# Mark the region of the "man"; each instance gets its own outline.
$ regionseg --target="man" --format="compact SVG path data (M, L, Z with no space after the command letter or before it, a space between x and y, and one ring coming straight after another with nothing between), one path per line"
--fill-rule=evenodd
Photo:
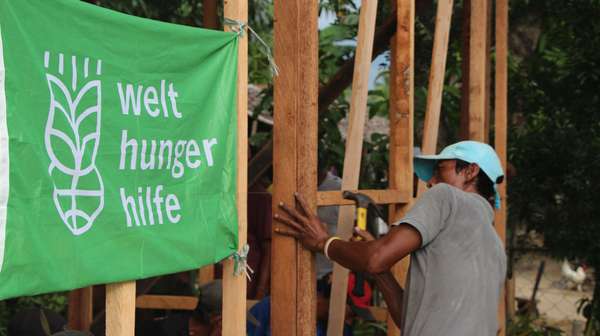
M502 182L504 175L497 155L489 145L473 141L463 141L447 147L438 155L423 155L415 157L414 163L417 176L428 183L430 189L422 195L405 217L393 225L388 234L379 239L370 241L344 241L337 237L330 237L318 218L308 210L306 203L300 195L296 195L299 206L299 211L282 204L279 205L289 217L275 215L275 219L286 225L288 230L275 229L278 233L295 237L309 250L324 253L327 257L352 270L372 273L395 322L403 331L404 336L432 336L436 335L467 336L497 335L497 307L501 288L505 277L506 259L503 247L493 227L494 212L492 205L499 207L499 199L495 185ZM405 294L389 270L391 266L411 253L411 264Z

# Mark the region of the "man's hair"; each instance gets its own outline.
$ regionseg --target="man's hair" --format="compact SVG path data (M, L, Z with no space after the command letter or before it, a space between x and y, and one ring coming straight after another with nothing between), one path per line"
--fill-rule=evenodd
M482 169L480 169L477 177L476 184L476 188L479 194L487 200L493 207L495 200L495 191L493 182L490 179L484 172ZM457 173L463 170L471 164L467 162L456 158L456 164L455 168Z

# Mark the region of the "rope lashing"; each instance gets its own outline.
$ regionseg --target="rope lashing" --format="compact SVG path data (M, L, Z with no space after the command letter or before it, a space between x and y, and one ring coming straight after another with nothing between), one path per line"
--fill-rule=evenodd
M247 262L248 255L249 251L249 245L245 244L239 252L235 252L232 256L234 260L234 275L237 276L245 274L248 280L251 281L251 276L254 272Z
M274 60L273 54L271 49L267 43L246 23L241 21L228 18L224 18L224 25L230 26L233 31L237 33L239 37L243 37L246 30L247 29L253 37L254 37L258 40L262 47L262 52L267 58L269 62L272 76L279 76L279 69Z

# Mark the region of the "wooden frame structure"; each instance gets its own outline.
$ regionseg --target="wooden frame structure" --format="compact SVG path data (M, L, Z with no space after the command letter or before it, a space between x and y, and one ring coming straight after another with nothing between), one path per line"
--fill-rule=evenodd
M280 202L293 203L293 192L301 192L312 206L337 205L349 205L337 191L316 192L316 131L314 127L317 117L314 94L317 89L315 53L317 46L313 33L316 29L315 0L303 0L296 3L275 1L275 59L282 69L282 76L275 83L274 174L274 208ZM360 190L383 204L390 204L390 222L399 219L413 202L413 172L412 168L414 113L413 103L414 45L414 28L415 6L414 0L395 0L397 20L396 33L391 41L392 54L390 88L390 165L388 190ZM287 237L273 236L272 289L272 309L271 324L273 335L314 335L315 282L313 261L294 240ZM490 66L489 35L491 0L472 0L468 2L468 62L463 99L468 109L468 139L483 141L488 140ZM348 132L342 189L356 189L362 139L362 126L366 104L362 96L365 74L370 66L374 16L372 8L376 7L376 0L362 1ZM439 0L438 5L423 137L422 152L428 155L436 151L453 0ZM507 0L496 0L496 24L495 147L506 169L506 68ZM340 272L341 267L335 265L328 328L328 336L341 334L347 282L347 272ZM352 221L352 206L341 207L337 233L344 238L350 234L345 224ZM505 220L505 185L501 185L504 207L497 213L496 226L500 237L504 242ZM405 281L408 268L408 257L393 268L394 273L402 285ZM503 301L499 308L500 336L505 334ZM399 331L388 317L388 335L399 335ZM425 187L420 183L419 192Z
M280 76L275 78L273 156L274 172L273 209L281 202L294 204L293 192L301 192L314 211L317 206L342 205L338 234L346 238L351 235L353 210L352 203L342 198L341 191L317 192L318 58L318 0L279 1L274 0L274 41L275 59L280 68ZM396 222L413 203L414 93L414 42L415 0L395 0L396 32L390 41L391 57L390 94L390 139L389 190L360 190L381 204L389 204L389 222ZM273 335L314 335L316 331L316 296L314 256L291 238L274 234L272 246L271 330ZM470 30L464 35L468 64L463 65L469 75L464 76L463 105L465 111L462 130L469 138L481 141L487 140L489 101L489 36L487 29L492 0L467 0L465 25ZM357 191L362 143L362 131L366 110L367 79L371 60L377 0L362 0L346 156L344 165L343 188ZM427 154L436 152L440 113L453 0L439 0L438 4L422 145L422 152ZM198 301L188 297L151 296L135 297L135 282L107 285L107 336L133 335L135 307L192 309ZM507 44L508 10L507 0L496 0L495 33L496 44L495 85L495 147L506 169L507 77ZM224 268L223 321L223 335L245 335L245 317L247 306L245 277L232 275L233 261L227 261ZM239 44L238 84L238 158L247 158L247 38L243 37ZM333 282L328 335L340 335L342 330L348 272L336 265ZM91 290L72 291L69 319L72 327L83 329L91 323ZM239 160L238 181L239 242L242 246L246 240L246 209L247 167L246 160ZM225 16L245 22L247 18L247 0L224 0ZM506 203L506 183L500 185L503 206L496 214L496 227L501 240L505 241ZM403 286L410 261L406 258L393 267L393 272ZM500 335L505 334L504 315L505 306L503 301L499 307ZM199 271L200 282L213 277L212 267ZM387 315L388 335L400 335L391 318ZM378 321L386 319L386 309L371 307ZM419 193L425 185L419 184ZM203 0L212 4L216 0Z

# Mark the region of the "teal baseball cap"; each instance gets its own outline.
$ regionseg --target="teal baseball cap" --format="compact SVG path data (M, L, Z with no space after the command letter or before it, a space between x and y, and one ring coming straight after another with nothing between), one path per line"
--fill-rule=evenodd
M462 141L445 147L438 155L415 155L414 160L414 170L418 178L426 182L433 178L435 163L440 160L447 160L458 159L470 163L476 163L480 168L494 184L494 189L496 190L495 203L496 208L500 208L500 197L496 185L502 182L504 178L504 174L500 160L497 154L493 148L487 144L476 141Z

